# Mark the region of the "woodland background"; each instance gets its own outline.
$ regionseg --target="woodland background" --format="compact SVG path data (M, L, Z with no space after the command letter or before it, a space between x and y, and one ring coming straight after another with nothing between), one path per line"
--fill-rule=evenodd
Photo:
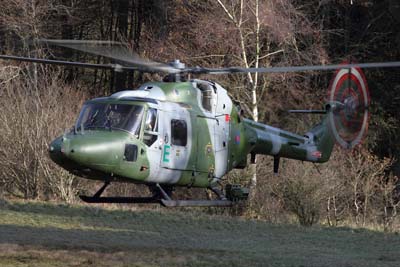
M115 40L129 42L133 50L144 58L167 62L177 58L191 66L223 67L228 66L272 66L334 64L353 58L360 62L397 61L400 57L400 5L397 0L353 0L351 5L350 0L166 0L86 0L0 0L0 54L62 59L97 63L104 62L102 58L69 50L43 46L30 42L37 38L98 40ZM287 160L282 162L279 176L272 175L272 157L259 157L255 179L253 166L230 173L226 181L252 186L252 198L247 204L239 205L229 214L263 219L273 222L300 222L303 226L318 223L333 225L351 225L380 228L388 231L399 230L400 194L399 178L400 138L400 81L398 69L365 70L372 98L370 131L363 145L350 152L337 148L329 163L318 165ZM85 99L109 94L124 88L134 88L148 80L162 79L161 75L136 73L121 74L104 71L0 61L0 197L75 202L78 191L93 193L99 184L72 176L56 166L48 159L47 151L49 142L72 126ZM315 116L287 114L288 109L320 108L325 100L332 72L308 72L287 74L206 76L200 78L215 80L227 88L231 97L240 102L247 112L246 116L268 124L301 133L312 127L320 118ZM146 189L140 186L112 185L109 194L142 194ZM203 192L180 189L176 194L184 196L199 196ZM208 208L207 212L217 213L221 211Z

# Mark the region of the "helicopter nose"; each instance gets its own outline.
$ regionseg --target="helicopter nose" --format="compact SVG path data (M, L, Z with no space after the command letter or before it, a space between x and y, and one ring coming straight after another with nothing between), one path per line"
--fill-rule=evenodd
M67 134L56 139L50 144L49 149L50 158L60 166L70 171L89 170L94 170L109 173L117 173L121 164L130 154L128 153L126 148L127 144L132 144L131 146L136 147L137 138L121 131L97 131L89 132L89 131L84 134ZM137 149L136 150L132 150L132 152L136 152L133 156L137 154Z
M62 155L68 159L80 165L101 171L108 172L113 172L116 167L118 166L124 146L125 142L118 137L108 136L106 138L93 136L75 135L70 138L66 137L62 138L61 146L57 146L58 142L54 145L54 149L59 149Z
M63 144L64 142L64 137L61 136L52 141L50 145L49 146L49 150L48 150L50 158L54 162L58 165L69 171L74 170L78 170L82 168L75 162L71 160L65 155L64 150Z
M80 162L88 164L101 165L115 165L117 156L115 155L113 146L107 143L84 143L84 144L74 141L76 142L71 142L69 146L64 153L65 153L67 157L77 162Z
M49 147L49 155L52 161L53 161L58 164L62 162L64 158L64 156L62 152L62 147L63 137L59 137L52 141Z

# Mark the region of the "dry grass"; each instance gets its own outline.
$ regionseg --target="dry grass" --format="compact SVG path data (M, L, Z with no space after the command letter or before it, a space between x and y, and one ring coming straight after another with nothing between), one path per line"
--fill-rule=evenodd
M378 232L345 228L333 228L317 227L305 228L293 225L275 225L257 221L251 221L221 216L211 216L198 211L182 212L163 209L150 211L135 211L83 206L71 206L56 204L35 202L1 202L0 207L0 266L189 266L400 266L400 256L397 249L400 244L400 237L396 234L386 234Z

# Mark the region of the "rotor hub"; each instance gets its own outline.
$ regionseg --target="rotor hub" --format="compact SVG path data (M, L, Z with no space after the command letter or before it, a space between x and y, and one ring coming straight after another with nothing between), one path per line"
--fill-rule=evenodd
M169 65L175 68L180 70L185 69L185 64L180 61L179 59L175 59L175 60L169 63Z
M358 102L357 98L350 96L346 98L343 103L344 103L345 110L344 111L347 118L350 119L355 114L358 107Z

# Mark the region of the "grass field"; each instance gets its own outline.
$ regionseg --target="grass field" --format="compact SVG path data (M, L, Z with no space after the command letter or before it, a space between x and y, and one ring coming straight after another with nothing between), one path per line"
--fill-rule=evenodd
M350 266L400 266L400 236L396 234L386 234L379 232L341 228L314 227L306 228L294 225L276 225L263 222L220 216L212 216L191 210L187 212L167 210L163 208L154 211L134 211L111 208L80 206L70 206L57 204L34 202L9 202L1 201L0 206L0 266L161 266Z

